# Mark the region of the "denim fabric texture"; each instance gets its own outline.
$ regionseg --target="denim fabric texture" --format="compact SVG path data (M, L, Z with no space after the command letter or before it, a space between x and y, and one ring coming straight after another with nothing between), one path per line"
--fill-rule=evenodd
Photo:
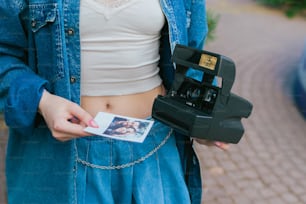
M171 132L170 128L156 121L153 127L143 144L110 139L98 136L88 137L81 139L76 142L77 159L77 184L76 182L78 203L105 203L109 204L124 203L135 203L144 204L167 203L172 204L182 203L186 204L190 203L189 193L186 187L183 173L175 138Z
M6 158L6 175L9 203L70 203L77 203L77 167L80 165L76 163L77 154L75 146L78 141L74 140L67 142L58 142L53 138L44 121L37 112L38 105L42 94L43 89L78 103L80 102L80 59L79 18L79 0L72 1L66 0L0 0L0 110L4 112L6 122L9 128L9 139ZM207 31L207 26L204 0L160 0L161 5L168 22L162 32L160 54L160 73L166 87L170 86L174 76L174 67L171 61L171 53L177 43L198 48L202 48ZM188 185L193 204L200 202L201 183L197 158L193 152L193 173ZM175 136L182 164L182 169L185 170L186 156L183 145L188 138ZM194 70L190 70L189 75L196 77L199 73Z

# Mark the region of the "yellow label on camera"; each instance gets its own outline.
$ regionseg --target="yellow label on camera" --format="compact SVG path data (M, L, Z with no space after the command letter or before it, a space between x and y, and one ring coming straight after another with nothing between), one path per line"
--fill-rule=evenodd
M199 66L201 66L211 70L215 70L215 67L217 63L217 57L205 54L202 54L199 62Z

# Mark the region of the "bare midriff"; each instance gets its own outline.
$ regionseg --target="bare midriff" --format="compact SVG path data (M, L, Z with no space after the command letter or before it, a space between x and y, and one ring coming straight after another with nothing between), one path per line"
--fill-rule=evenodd
M147 92L133 94L116 96L81 96L81 106L94 117L95 117L98 112L107 112L124 116L140 118L144 119L151 116L152 108L154 100L158 95L165 95L165 88L161 85Z

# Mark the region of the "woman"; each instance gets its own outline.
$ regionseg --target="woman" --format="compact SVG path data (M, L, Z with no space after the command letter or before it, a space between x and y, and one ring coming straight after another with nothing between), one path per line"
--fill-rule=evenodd
M184 181L185 163L184 141L190 141L185 137L174 137L170 128L156 121L146 140L141 144L137 144L94 136L82 131L87 126L98 127L93 119L99 110L137 118L150 118L152 103L157 95L164 94L172 83L174 68L169 59L176 43L201 48L207 32L204 1L138 0L119 0L115 1L91 0L72 1L66 0L0 0L0 103L5 115L5 119L10 131L7 153L6 169L9 203L170 203L200 203L201 185L195 186L193 181L199 181L199 172L196 166L191 166L196 173L194 178L190 177L187 183ZM197 72L190 71L191 76Z

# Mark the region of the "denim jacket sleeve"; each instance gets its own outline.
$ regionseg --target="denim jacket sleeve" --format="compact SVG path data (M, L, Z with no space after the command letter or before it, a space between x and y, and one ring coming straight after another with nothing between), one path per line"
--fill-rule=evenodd
M204 0L195 0L191 1L189 0L185 0L185 2L187 13L187 17L189 20L187 25L188 29L188 46L193 47L197 49L203 49L205 40L208 32L208 28L206 12L203 13L203 11L206 11L206 4L205 6L206 1ZM189 69L187 73L188 76L195 79L200 80L201 80L203 74L201 71L193 69Z
M187 23L188 33L188 46L190 46L198 49L202 49L204 45L205 39L207 35L208 29L206 11L206 1L204 0L195 0L191 1L189 0L185 0L186 12L187 17L188 21Z
M37 112L37 108L42 94L43 88L47 83L47 81L39 77L27 64L27 51L28 43L26 31L24 30L25 26L21 18L21 14L24 10L26 6L23 1L11 0L10 1L4 0L0 0L0 83L0 111L4 111L6 123L11 127L21 127L28 126L33 123Z
M169 23L162 31L161 42L160 57L161 55L160 64L161 69L160 74L163 80L166 89L170 89L174 76L174 72L175 72L173 64L171 61L171 56L174 47L170 45L177 43L192 47L199 49L203 49L204 44L208 31L205 0L183 0L184 4L184 12L182 12L182 7L174 7L171 9L166 9L163 11L167 14L172 14L174 15L173 19L167 19ZM193 69L189 69L187 73L188 76L199 80L202 78L203 74L201 71ZM181 16L185 13L186 22L179 22L175 20L175 16L179 15ZM177 30L170 27L180 28L178 29L184 29L184 31L180 30L180 33L186 33L187 36L176 35L178 34L174 32ZM176 2L170 0L171 4L176 4ZM169 18L173 15L165 15ZM172 30L172 33L168 31Z

